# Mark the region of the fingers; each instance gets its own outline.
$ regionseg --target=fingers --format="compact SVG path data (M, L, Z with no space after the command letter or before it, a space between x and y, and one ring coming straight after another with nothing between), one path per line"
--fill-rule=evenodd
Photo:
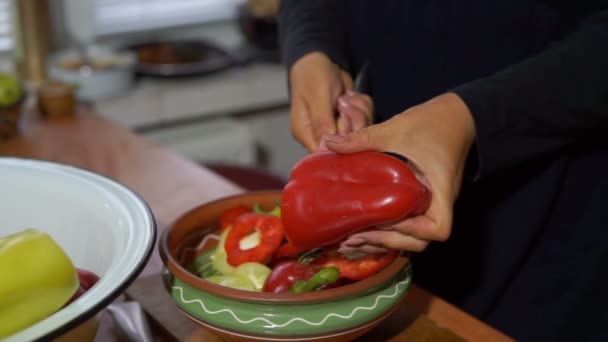
M347 118L350 124L351 131L355 131L371 125L373 117L373 104L371 99L369 96L351 91L347 91L346 94L338 98L338 111Z
M448 220L439 221L428 215L421 215L415 216L394 224L377 226L379 230L386 231L392 231L411 236L421 240L432 241L445 241L449 238L451 222L445 222ZM444 213L441 217L449 216L449 213Z
M370 254L375 253L381 253L386 252L389 250L382 246L371 245L369 242L362 238L351 236L339 246L338 252L343 254L347 254L355 252L362 252Z
M311 96L300 96L296 95L291 99L290 122L292 135L306 148L311 152L318 150L320 140L322 135L330 133L336 133L336 123L329 95L321 93L311 98Z
M337 131L336 126L336 122L333 108L335 108L329 96L331 94L319 94L316 99L309 104L310 113L310 121L313 135L316 142L320 142L322 136L326 134L335 134Z
M370 127L364 128L344 136L327 134L322 137L327 148L332 151L340 153L350 153L368 150L376 150L377 148L374 140L375 138Z
M311 52L298 59L291 68L289 72L289 82L292 99L291 112L291 128L293 136L310 151L318 151L321 139L321 135L337 133L336 113L337 103L337 98L352 88L352 79L348 73L342 70L324 54L319 52Z
M433 204L425 214L412 217L396 223L381 225L372 230L368 230L351 235L348 239L342 242L340 247L339 252L344 253L349 253L357 251L368 253L380 253L390 249L394 249L415 252L420 252L424 250L431 241L446 241L449 237L451 229L451 210L448 208L444 209L435 204L435 208Z
M337 134L340 135L345 135L353 131L354 131L353 124L351 118L344 112L340 112L336 122L337 128ZM321 139L321 141L325 147L326 147L323 139Z
M373 102L370 96L360 93L355 92L351 90L346 92L344 98L346 102L350 105L358 108L362 110L367 113L373 113Z
M352 247L345 246L343 247L341 246L338 250L339 253L344 254L349 254L357 252L362 252L367 254L382 253L386 252L389 250L385 248L372 245L360 245L362 246Z
M348 91L352 89L353 87L353 80L350 74L342 70L340 70L340 76L344 89L344 90Z
M371 252L375 253L385 251L389 249L409 251L412 252L421 252L428 246L429 241L416 238L412 236L403 234L397 231L374 230L355 234L341 244L340 251L341 253L345 251L347 252L356 251ZM355 238L366 241L362 244L353 246L348 241Z
M290 126L292 134L305 148L312 152L316 150L318 144L313 132L308 108L305 101L299 97L294 97L291 102L290 121Z
M372 122L373 112L373 106L371 98L366 95L348 91L346 95L338 97L338 109L340 113L338 135L326 134L322 136L323 143L329 150L340 153L349 153L367 150L381 149L381 146L376 146L375 138L377 127L370 126Z
M371 117L369 117L359 110L354 108L345 109L342 113L346 116L351 124L351 131L357 131L370 125L371 123Z

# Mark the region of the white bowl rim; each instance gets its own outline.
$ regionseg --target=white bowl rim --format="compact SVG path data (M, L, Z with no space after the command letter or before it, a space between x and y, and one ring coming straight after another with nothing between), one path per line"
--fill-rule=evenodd
M146 266L154 250L157 238L157 225L153 214L149 206L137 192L116 180L92 170L77 166L61 162L39 159L8 156L0 156L0 164L9 165L22 165L32 167L51 167L58 168L76 175L84 175L116 188L131 196L140 207L145 215L146 225L150 230L150 234L141 259L133 268L128 276L124 277L123 281L112 291L99 298L96 303L87 309L77 314L73 314L67 322L56 321L51 323L50 330L37 332L30 329L47 320L52 319L53 315L48 317L21 331L9 336L2 340L2 342L9 342L27 340L32 340L41 341L52 340L60 336L66 332L92 318L109 305L132 283Z

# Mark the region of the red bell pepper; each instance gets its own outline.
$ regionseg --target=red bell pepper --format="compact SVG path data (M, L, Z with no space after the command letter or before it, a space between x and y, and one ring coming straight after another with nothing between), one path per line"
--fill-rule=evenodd
M99 280L100 279L98 275L90 271L83 269L79 269L78 267L77 272L80 285L86 292L88 290L96 284Z
M227 209L221 214L220 220L220 224L221 230L224 230L232 225L237 218L242 215L248 213L252 213L252 208L244 205L238 205Z
M266 280L263 290L265 292L279 293L288 292L297 281L307 281L315 275L323 267L315 264L304 264L295 259L288 259L280 262L274 266L272 271Z
M351 154L339 154L331 152L322 152L309 155L296 164L282 195L282 220L286 237L295 246L304 250L337 243L345 237L361 229L401 220L409 216L424 213L428 208L430 201L430 191L417 179L415 174L408 165L394 155L375 151L365 151Z
M291 242L287 241L287 242L280 246L275 253L273 257L274 260L279 260L285 258L296 258L301 254L309 250L307 250L299 248L293 245Z
M70 304L81 296L92 287L100 280L99 276L92 272L84 269L76 268L79 281L79 286L77 290L69 300L64 306L66 306Z
M383 253L377 253L369 254L356 258L352 258L352 259L337 252L337 247L333 247L322 256L312 261L311 264L315 265L319 265L323 267L335 267L339 270L340 278L357 281L364 279L380 271L392 263L399 256L399 251L390 251Z
M284 237L282 224L280 218L273 215L268 215L252 213L248 213L237 217L230 230L226 239L224 247L227 254L227 262L233 266L237 266L246 262L255 262L265 264L269 261L275 252L279 247ZM242 239L255 232L257 230L260 235L260 240L258 244L252 248L242 249L240 245Z

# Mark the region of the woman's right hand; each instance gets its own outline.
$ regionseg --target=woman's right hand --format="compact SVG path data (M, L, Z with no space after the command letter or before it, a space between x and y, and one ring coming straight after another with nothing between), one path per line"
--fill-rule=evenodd
M318 52L312 52L301 57L290 69L289 76L291 99L291 106L290 113L292 134L299 142L311 152L319 150L321 138L324 134L345 134L345 124L338 124L342 119L337 120L337 114L339 110L338 99L352 88L353 82L351 76L328 58L325 54Z

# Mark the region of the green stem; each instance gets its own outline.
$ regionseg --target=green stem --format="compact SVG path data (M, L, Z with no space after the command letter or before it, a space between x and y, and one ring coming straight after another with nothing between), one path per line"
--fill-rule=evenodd
M337 268L333 267L327 267L329 268L324 268L319 271L312 277L307 281L300 280L295 283L289 291L295 293L310 292L314 291L321 286L333 283L337 281L339 277L339 272Z

